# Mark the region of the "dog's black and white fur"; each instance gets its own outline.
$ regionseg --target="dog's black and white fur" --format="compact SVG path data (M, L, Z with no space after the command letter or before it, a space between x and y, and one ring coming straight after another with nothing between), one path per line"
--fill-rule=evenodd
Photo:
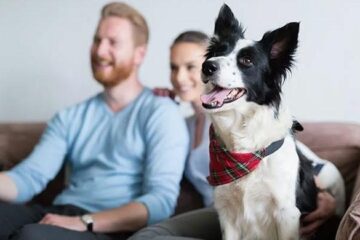
M287 108L282 104L281 97L282 84L293 62L293 56L296 50L298 42L299 23L290 23L278 29L264 34L263 38L259 41L248 40L244 38L244 30L228 6L224 5L221 9L215 24L214 35L211 40L202 70L204 83L211 88L211 92L202 97L204 109L209 113L215 131L225 144L228 150L238 152L252 152L265 148L275 141L285 139L280 149L263 159L257 169L244 177L228 184L217 186L214 191L215 207L218 211L224 238L228 240L280 239L282 240L299 239L299 223L301 213L311 211L316 208L316 190L311 166L308 161L298 154L293 136L293 129L300 127L293 119ZM222 99L216 95L226 91L227 96Z

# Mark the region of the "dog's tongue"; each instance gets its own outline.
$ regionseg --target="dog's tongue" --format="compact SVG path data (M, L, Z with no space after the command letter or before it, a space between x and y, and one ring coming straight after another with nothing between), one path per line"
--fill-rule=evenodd
M210 105L209 104L216 102L216 104L221 106L229 93L233 90L231 89L226 89L218 87L215 87L212 91L206 94L202 95L201 94L201 99L202 103Z

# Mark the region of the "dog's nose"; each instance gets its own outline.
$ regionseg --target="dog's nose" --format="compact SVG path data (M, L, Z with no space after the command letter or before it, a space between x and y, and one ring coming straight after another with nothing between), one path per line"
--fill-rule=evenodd
M218 65L217 62L213 61L205 61L202 65L202 73L206 76L208 77L213 75L218 69Z

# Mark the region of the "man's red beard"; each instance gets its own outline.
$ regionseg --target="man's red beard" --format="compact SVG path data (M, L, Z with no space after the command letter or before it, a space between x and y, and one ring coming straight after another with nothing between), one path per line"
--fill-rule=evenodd
M131 74L135 66L131 64L131 61L127 62L120 65L114 66L111 72L107 72L100 70L96 70L96 66L95 68L93 61L92 64L92 69L94 78L101 84L105 87L112 87L117 85L124 80L126 80Z

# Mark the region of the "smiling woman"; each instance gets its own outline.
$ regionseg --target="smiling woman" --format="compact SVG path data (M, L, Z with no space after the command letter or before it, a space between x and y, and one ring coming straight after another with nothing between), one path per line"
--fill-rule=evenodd
M194 104L199 105L200 101L199 97L202 92L204 87L202 82L200 73L202 64L205 60L204 56L206 45L207 36L198 32L190 31L182 34L175 40L171 48L170 58L171 76L171 82L174 88L175 93L184 101L189 101Z
M179 35L174 41L171 47L170 59L171 75L171 82L174 88L174 93L183 101L190 102L194 110L194 115L186 118L191 141L191 148L185 170L185 175L200 193L203 197L204 205L207 206L212 203L212 187L207 183L206 176L208 176L208 163L209 155L207 150L209 143L207 132L210 122L203 113L200 95L204 92L205 88L201 78L201 73L202 65L205 59L205 54L209 39L207 35L198 31L187 31Z
M205 206L212 204L212 188L207 182L206 178L209 174L208 166L209 162L208 145L209 147L208 132L210 121L205 116L202 109L202 102L199 96L204 92L205 88L201 78L201 73L202 65L205 59L205 55L209 39L207 35L198 31L187 31L180 34L174 41L170 49L170 66L171 70L170 79L174 90L162 89L154 89L155 93L159 95L163 95L172 97L177 96L184 102L190 103L195 113L186 119L189 131L191 144L191 150L189 154L185 170L185 175L203 197L203 201Z

